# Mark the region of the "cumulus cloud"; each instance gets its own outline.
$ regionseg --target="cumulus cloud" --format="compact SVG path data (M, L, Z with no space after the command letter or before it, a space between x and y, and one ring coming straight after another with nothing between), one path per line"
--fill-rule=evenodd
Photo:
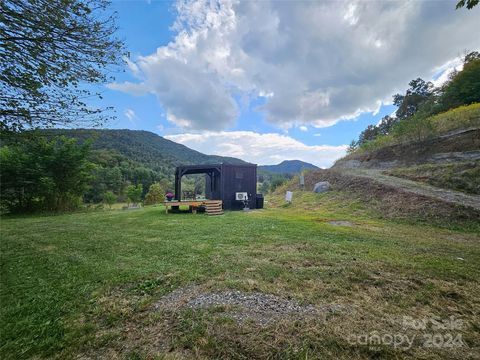
M455 11L455 0L443 1L356 1L350 2L224 1L220 2L200 0L189 2L177 2L177 20L173 28L178 33L170 44L161 47L153 54L139 58L128 66L139 79L138 83L111 84L111 88L137 94L154 93L164 108L170 121L184 128L217 130L224 129L234 124L238 114L237 97L262 97L266 100L258 110L263 111L268 121L282 128L298 125L330 126L343 119L351 119L363 112L374 112L396 92L406 88L408 81L419 76L430 80L439 67L458 56L465 49L478 49L480 45L477 29L479 8L468 11Z
M308 127L304 125L300 125L302 126L299 126L299 129L304 132L307 132L308 131Z
M240 158L246 161L262 165L267 164L276 164L284 160L288 160L299 159L316 165L323 168L330 167L335 160L345 155L347 145L338 146L318 145L310 146L302 143L288 136L275 133L260 134L252 131L221 131L219 132L205 132L201 134L192 133L164 136L168 139L185 145L191 148L201 152L214 155L229 156Z

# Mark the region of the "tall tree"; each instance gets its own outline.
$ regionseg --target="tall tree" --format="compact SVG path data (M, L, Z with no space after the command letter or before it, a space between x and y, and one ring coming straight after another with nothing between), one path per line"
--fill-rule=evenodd
M353 153L357 150L358 146L358 142L356 140L352 140L349 145L347 149L347 154L349 154Z
M420 78L418 78L409 82L410 88L406 91L405 95L397 94L393 96L393 104L399 107L396 113L396 117L401 120L409 117L413 115L420 110L421 106L427 103L431 99L434 94L434 87L431 82L427 82Z
M86 104L89 98L101 98L100 92L87 84L102 84L112 79L108 72L112 65L120 64L122 57L123 43L114 36L116 29L114 15L106 15L108 0L5 0L0 3L0 130L21 130L25 128L42 127L82 122L90 124L101 123L112 116L104 114L102 108L93 108Z
M374 125L368 125L366 129L362 131L359 137L358 144L361 145L373 140L378 136L380 135L380 131L378 127Z
M439 100L440 107L443 112L454 107L471 104L476 102L480 102L480 52L471 52L464 57L464 66L462 71L456 72L453 73L449 81L442 87L442 94Z
M56 211L73 209L80 203L81 197L89 185L91 170L91 163L87 160L90 147L89 142L79 146L75 140L62 137L50 140L29 132L20 135L20 138L1 148L0 153L1 170L0 174L1 190L0 197L1 203L11 211L23 212L37 210L51 210Z
M394 125L398 123L399 120L395 117L392 117L388 115L387 115L382 118L380 123L377 126L381 135L388 135L391 131L393 129Z

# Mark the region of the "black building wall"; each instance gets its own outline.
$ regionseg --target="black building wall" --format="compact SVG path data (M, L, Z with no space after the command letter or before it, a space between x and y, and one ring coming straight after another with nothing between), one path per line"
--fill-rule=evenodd
M249 208L255 209L256 202L257 165L253 164L232 165L228 164L212 164L210 165L189 165L177 167L175 177L175 199L181 200L181 180L182 176L190 174L205 174L206 182L205 194L208 199L217 200L222 200L224 209L233 210L239 210L244 208L243 202L234 200L237 192L247 192L249 199Z
M224 209L243 209L244 206L242 202L234 200L236 192L247 192L249 197L249 208L255 208L256 186L257 177L256 170L256 165L250 164L248 165L223 165L222 171L223 193L222 198L224 205Z

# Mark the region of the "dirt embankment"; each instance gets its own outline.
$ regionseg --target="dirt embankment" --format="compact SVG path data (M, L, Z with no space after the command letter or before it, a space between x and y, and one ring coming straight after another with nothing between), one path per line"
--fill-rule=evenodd
M378 180L372 174L347 171L339 169L310 171L305 177L305 188L311 190L316 182L323 181L329 181L334 190L347 192L367 203L383 217L390 218L409 218L439 221L449 221L480 220L480 210L464 199L446 198L432 194L428 189L423 190L416 187L412 188L395 183L390 183L383 178ZM298 182L292 181L290 185L290 190L296 190Z
M480 159L480 129L476 128L452 132L434 138L416 142L412 142L388 146L372 151L349 155L342 159L336 162L333 168L342 169L372 168L385 169L396 167L403 167L421 164L432 163L446 163L462 161L472 161Z

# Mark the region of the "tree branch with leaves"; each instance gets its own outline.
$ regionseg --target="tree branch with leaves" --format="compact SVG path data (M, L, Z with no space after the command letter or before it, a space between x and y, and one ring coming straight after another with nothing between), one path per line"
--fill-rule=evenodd
M116 36L115 14L108 11L108 1L102 0L4 0L0 5L0 129L4 131L19 131L26 128L47 127L72 124L99 124L113 117L108 108L92 107L87 104L88 100L102 98L101 90L92 90L94 85L101 85L113 80L112 74L117 65L121 65L124 52L123 43Z

